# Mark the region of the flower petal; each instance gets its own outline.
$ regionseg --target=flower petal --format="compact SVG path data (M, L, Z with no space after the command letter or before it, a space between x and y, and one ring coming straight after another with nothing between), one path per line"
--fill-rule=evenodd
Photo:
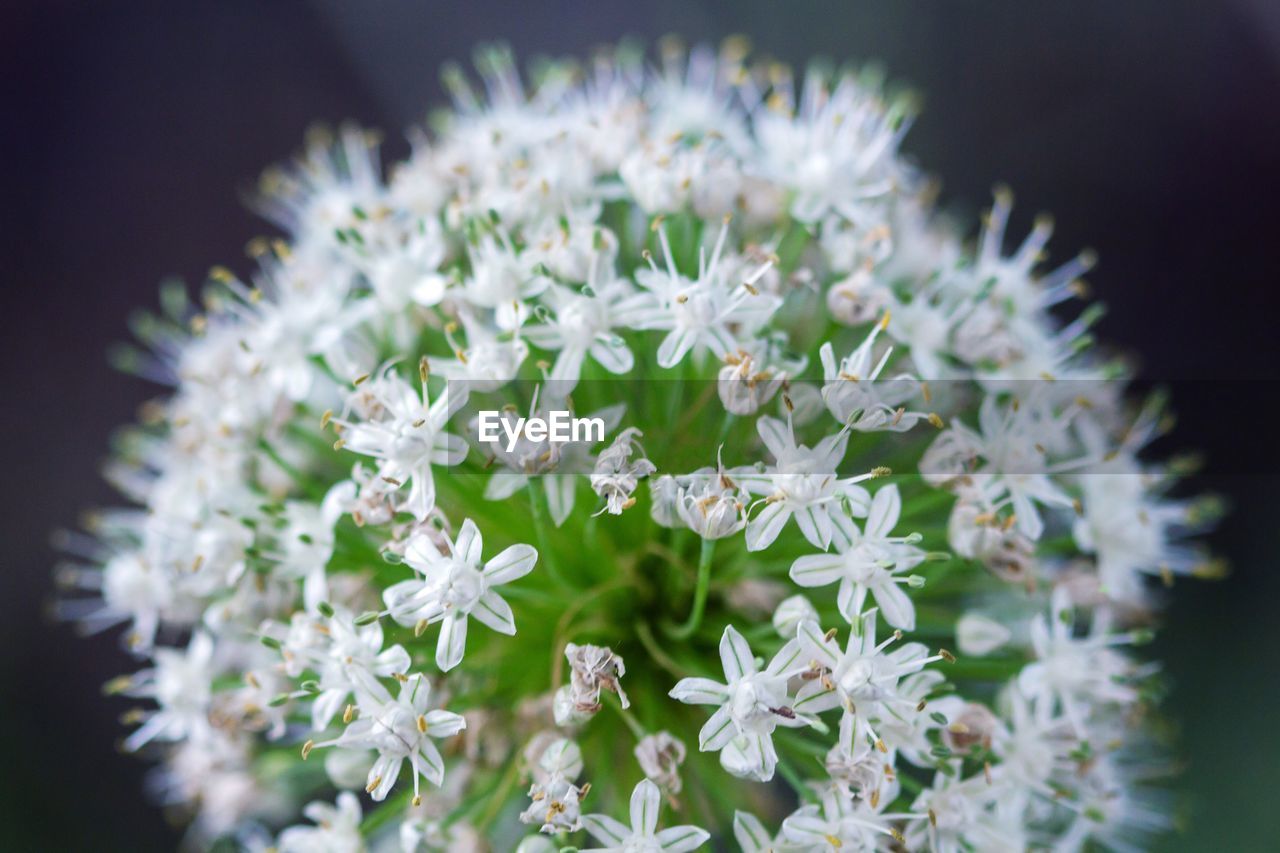
M841 554L825 553L800 557L792 564L789 575L796 584L803 587L821 587L837 582L844 575L844 558Z
M652 836L656 831L661 801L661 796L658 787L650 780L644 779L634 788L630 801L630 816L633 833L642 836Z
M670 697L688 704L721 704L727 700L728 696L727 686L709 679L692 677L683 679L674 686L669 693Z
M613 818L602 814L590 814L582 816L582 825L589 834L610 847L617 848L629 838L631 834L629 828Z
M511 607L501 596L491 590L484 593L469 614L488 627L503 634L513 635L517 632Z
M467 615L451 612L441 620L441 632L438 640L436 652L436 663L441 671L447 671L458 665L463 659L465 648L467 629Z
M727 684L731 685L742 678L756 672L754 657L746 640L731 624L725 628L719 646L719 653Z
M483 571L487 583L493 586L504 584L524 576L532 570L538 558L537 550L528 544L516 544L505 549L485 564Z
M901 511L901 497L896 484L889 484L878 490L872 500L867 520L864 526L865 534L868 538L886 538L890 535L899 518Z
M726 745L737 735L737 729L733 722L727 707L721 707L715 711L699 732L699 749L704 752L722 749Z
M778 501L766 505L747 525L745 537L748 551L762 551L775 541L791 515L794 508L785 501Z
M685 853L696 849L706 842L710 836L707 831L695 826L684 825L666 829L658 833L655 838L662 850L668 853Z
M915 630L915 610L912 601L900 585L889 579L872 587L879 609L890 626L907 631Z
M463 523L454 542L453 553L456 558L461 560L468 566L478 566L481 560L482 546L482 537L474 521L468 518Z

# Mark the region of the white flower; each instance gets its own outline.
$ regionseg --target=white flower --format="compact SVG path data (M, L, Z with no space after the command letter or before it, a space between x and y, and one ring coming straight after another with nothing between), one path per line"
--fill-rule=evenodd
M1069 721L1055 713L1052 701L1027 696L1014 681L1001 695L1005 725L998 728L992 741L992 750L1000 763L992 765L992 780L1004 789L1003 793L1013 802L1024 805L1034 797L1056 798L1058 794L1048 783L1055 774L1075 766L1069 754L1074 742Z
M617 694L622 709L630 708L630 701L621 686L621 680L626 671L623 658L606 647L568 643L565 649L565 656L570 666L570 684L560 689L567 705L564 713L590 716L600 710L600 694L603 689ZM557 723L562 725L561 710L557 706Z
M1052 478L1053 474L1078 464L1050 464L1047 459L1048 449L1054 445L1057 432L1063 428L1063 418L1034 406L1011 404L1003 407L995 396L987 396L982 402L979 413L979 433L956 421L937 437L920 462L920 471L933 482L946 482L963 474L995 502L997 510L1006 502L1012 507L1019 531L1032 540L1038 539L1045 528L1036 504L1054 507L1072 507L1072 500ZM986 464L974 466L977 459Z
M784 639L790 639L796 636L796 631L802 621L818 621L818 614L812 602L802 594L798 594L789 597L779 603L773 614L771 622L776 632Z
M722 467L715 469L705 468L683 478L688 483L679 487L675 497L675 507L678 518L690 529L704 539L713 540L727 537L735 534L747 525L745 500L750 498L734 481Z
M634 750L634 754L646 777L668 793L673 795L681 792L682 784L679 769L686 756L685 744L665 730L655 734L647 735L639 741Z
M1032 569L1035 564L1035 543L1016 526L1016 518L1011 514L1002 517L996 508L997 503L988 497L985 486L975 484L971 487L958 489L959 496L953 507L948 523L948 543L958 556L979 561L1001 579L1013 582L1024 581L1030 583L1033 579Z
M513 331L522 325L528 316L530 309L524 300L538 295L545 290L549 282L548 278L530 274L507 238L485 233L476 244L468 247L471 263L472 275L464 281L464 289L468 300L475 306L492 310L496 326L505 331Z
M417 534L409 541L403 560L422 577L392 585L384 592L384 600L391 615L399 624L416 626L420 630L429 624L442 623L436 651L436 662L442 671L448 671L461 662L465 648L468 617L473 616L483 624L503 634L514 635L516 631L512 609L494 588L526 576L537 561L537 552L531 545L519 544L508 547L487 562L482 561L482 537L474 522L467 518L452 543L446 540L449 553L443 553L429 534Z
M615 277L611 268L601 269L611 263L601 252L593 253L585 287L579 292L558 284L552 286L541 296L546 309L536 312L536 320L524 328L525 337L539 347L559 351L548 378L569 388L578 382L587 355L612 374L630 373L634 365L633 353L616 329L625 328L627 307L635 304L635 289L630 283Z
M842 705L846 712L856 714L874 739L883 742L883 738L872 726L873 721L896 719L920 714L919 697L911 695L901 680L930 663L946 658L942 653L930 656L920 643L908 643L891 652L886 652L887 647L902 637L899 630L880 643L876 642L876 610L872 609L854 623L844 652L813 622L801 622L797 636L801 646L800 657L817 665L817 673L797 692L795 705L805 713L814 714Z
M459 380L456 384L480 393L497 389L512 381L528 354L528 347L518 330L510 333L494 328L472 316L469 311L461 310L458 315L465 332L465 343L456 338L457 324L452 322L445 326L445 336L455 355L455 360L429 359L430 370L450 380Z
M272 170L263 175L260 197L254 203L263 214L289 232L300 242L315 241L333 247L335 230L345 228L357 221L356 209L373 210L383 193L377 151L377 136L352 125L343 125L336 138L330 132L314 132L305 153L289 168Z
M650 269L636 272L636 281L649 292L649 307L630 309L633 327L644 329L660 329L669 331L657 349L657 364L664 368L674 367L696 348L721 358L742 349L739 335L752 333L767 322L780 305L781 300L756 288L754 283L772 267L772 261L767 261L742 282L729 282L721 257L728 231L727 220L722 226L709 261L704 249L700 257L698 277L692 281L677 271L665 230L658 228L667 268L663 270L649 257Z
M98 586L102 597L102 605L81 619L88 630L99 630L125 620L132 622L128 635L130 647L143 654L152 648L163 614L175 613L175 585L169 573L151 564L141 552L127 551L113 555L104 562ZM83 577L90 585L89 576L77 571L70 576L78 583Z
M848 211L860 199L883 195L891 189L898 167L895 155L898 143L908 126L901 109L887 107L880 93L864 86L850 76L841 77L833 90L829 86L825 74L813 72L805 78L801 101L794 113L789 88L782 88L753 114L753 129L760 148L760 173L792 191L791 214L803 222L815 222L831 210Z
M871 267L865 266L851 271L848 276L835 282L826 292L826 305L833 318L842 325L857 326L869 322L879 315L893 302L893 293L878 277L874 276Z
M632 462L631 457L639 445L635 440L643 434L638 428L630 427L622 431L614 440L612 444L598 455L590 480L593 491L605 500L605 505L596 514L607 512L617 516L636 502L632 496L639 484L639 480L655 472L657 467L643 455Z
M913 815L885 815L865 800L855 800L851 793L839 786L832 785L823 790L821 807L811 805L803 807L782 823L782 837L788 842L800 846L807 851L839 853L849 850L880 850L886 837L897 840L903 836L892 824L895 819L901 817L920 817ZM878 808L883 808L888 803L881 801Z
M142 725L125 740L125 747L135 751L152 740L174 741L181 740L208 728L208 708L212 693L212 682L217 671L214 660L215 640L208 632L197 631L192 637L186 649L156 648L151 653L156 666L133 675L125 683L122 691L131 696L153 699L159 707L156 711L144 712Z
M519 815L522 823L539 825L539 831L547 833L576 832L582 828L581 802L585 789L573 783L572 778L564 775L552 775L541 781L535 781L528 792L532 803Z
M883 754L875 744L869 741L867 728L855 714L846 713L841 716L838 739L825 756L825 767L832 781L845 785L857 796L877 804L885 796L892 800L897 791L893 768L896 761L896 750Z
M326 728L352 694L361 695L378 679L406 674L410 666L410 655L399 644L383 649L383 629L378 621L358 627L352 614L343 608L330 607L331 616L317 620L316 628L322 637L322 647L314 651L303 650L299 655L319 673L318 684L320 691L312 703L312 728L318 731Z
M458 465L466 455L467 445L461 437L444 431L447 422L465 404L468 394L464 384L451 383L433 403L428 395L424 368L421 396L408 383L393 372L393 366L389 365L375 378L369 380L354 393L368 396L382 416L357 423L334 421L345 426L341 440L346 449L378 459L378 477L398 488L407 482L410 488L404 508L420 520L425 520L435 505L435 487L432 465Z
M1074 612L1068 587L1059 585L1052 594L1049 616L1037 614L1031 623L1031 642L1037 660L1025 666L1016 681L1024 693L1047 704L1057 702L1077 733L1083 735L1088 709L1114 704L1127 705L1137 700L1137 689L1128 683L1135 667L1112 646L1133 642L1134 635L1109 633L1107 621L1101 612L1095 613L1090 634L1076 638Z
M661 831L657 830L661 799L660 791L654 783L645 778L636 786L630 800L630 828L609 816L601 814L590 814L583 817L582 822L588 833L606 846L588 849L600 853L612 851L619 853L644 853L660 851L667 853L682 853L696 849L706 842L710 836L705 830L692 825L676 826Z
M304 807L303 814L314 823L314 827L297 826L288 828L281 833L277 847L280 853L360 853L366 849L359 827L363 816L358 798L350 792L345 791L338 794L335 806L322 802L313 802Z
M720 705L699 733L699 749L704 752L726 750L728 758L722 753L721 761L734 775L766 782L773 777L778 758L771 738L776 726L795 727L814 724L812 719L795 712L788 690L788 680L805 667L800 643L794 640L784 645L764 670L759 670L747 642L735 628L727 626L720 642L720 658L726 681L722 684L706 678L685 678L669 692L674 699L690 704Z
M790 420L786 423L770 417L762 417L756 422L759 435L774 458L774 465L732 469L730 473L751 493L763 496L762 508L747 524L746 537L748 549L754 551L765 549L775 541L788 521L794 517L805 538L816 547L826 550L846 519L842 506L845 502L855 515L864 516L869 508L870 497L866 490L855 484L869 478L870 474L840 479L836 469L845 456L849 433L845 431L826 437L813 448L797 443Z
M565 831L574 832L581 829L580 803L586 789L573 784L583 770L582 753L578 746L568 739L560 738L547 745L533 767L534 783L528 792L532 803L520 816L522 823L539 824L541 832L550 833Z
M717 392L727 412L741 416L753 415L774 396L787 380L788 372L783 369L775 369L760 362L749 352L741 350L735 353L729 353L724 356L725 364L718 373Z
M449 250L441 227L435 217L406 217L403 221L392 223L375 231L376 241L367 234L358 249L359 259L355 262L364 272L379 310L393 314L405 311L410 305L435 306L444 299L449 280L439 271Z
M414 674L404 678L400 685L398 695L394 698L379 684L360 698L358 717L346 727L338 738L315 744L316 747L337 747L341 749L377 750L378 757L369 770L366 790L376 802L383 800L395 784L405 761L410 763L415 801L419 796L420 777L437 786L443 783L445 770L443 757L431 739L451 737L466 728L466 721L461 715L443 710L429 710L431 688L424 675Z
M1075 520L1071 533L1082 551L1096 555L1098 578L1103 593L1118 603L1140 605L1147 599L1144 576L1159 575L1168 584L1175 575L1195 574L1210 566L1202 548L1182 541L1194 528L1195 505L1187 502L1162 499L1161 492L1173 481L1159 470L1144 467L1134 455L1138 448L1157 434L1158 412L1147 408L1129 430L1121 449L1105 456L1108 442L1095 420L1082 417L1077 425L1084 444L1095 454L1103 456L1103 461L1077 476L1084 513Z
M906 834L908 845L912 850L926 846L941 853L955 853L979 847L986 841L984 827L988 820L986 812L1000 792L981 775L960 779L956 775L938 772L934 777L932 786L923 790L911 805L916 811L928 811L931 821L913 824Z
M837 363L831 342L823 343L819 353L823 368L822 398L831 414L841 423L856 431L907 431L927 415L917 412L909 412L901 405L919 392L919 383L910 375L901 375L878 381L892 353L891 347L877 361L873 359L873 348L878 332L887 327L890 315L886 314L853 353Z
M871 503L866 523L862 532L850 521L844 526L849 538L837 539L838 552L799 557L792 565L789 577L802 587L819 587L839 582L837 605L842 616L851 623L857 621L864 609L867 594L872 593L886 622L896 628L913 631L915 624L915 607L900 585L910 583L910 578L898 577L898 573L912 569L925 559L926 554L914 545L920 536L895 537L890 535L901 513L901 500L896 484L890 484L878 490Z

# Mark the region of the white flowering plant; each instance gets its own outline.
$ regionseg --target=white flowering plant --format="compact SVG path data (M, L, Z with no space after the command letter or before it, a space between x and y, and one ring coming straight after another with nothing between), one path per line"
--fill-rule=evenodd
M197 302L171 287L122 363L169 388L121 438L108 474L132 505L98 512L63 569L64 609L92 631L119 625L139 668L107 689L140 700L125 747L156 758L159 797L187 814L192 842L287 850L692 850L711 843L763 850L1134 849L1171 824L1165 757L1153 723L1159 668L1135 649L1151 636L1163 580L1222 571L1193 538L1214 521L1215 502L1169 496L1186 466L1142 453L1168 422L1161 400L1129 402L1126 366L1093 343L1094 306L1073 311L1090 254L1045 269L1046 219L1015 247L1005 246L1011 198L1001 189L975 243L932 209L932 185L899 151L913 106L871 73L815 68L799 79L730 39L719 50L662 45L655 59L624 45L583 63L546 62L524 79L504 49L479 52L480 90L457 68L445 74L455 105L385 174L374 135L351 127L316 135L296 162L265 175L258 206L284 236L254 240L246 273L214 268ZM560 441L522 426L555 413L590 413L604 431ZM504 428L501 441L480 440L481 416Z

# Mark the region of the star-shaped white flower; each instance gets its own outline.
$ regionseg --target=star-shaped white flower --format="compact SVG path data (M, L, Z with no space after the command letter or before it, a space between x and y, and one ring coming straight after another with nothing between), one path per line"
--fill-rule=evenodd
M381 375L362 384L352 396L352 405L365 408L376 416L357 423L334 419L342 428L342 447L379 460L378 473L381 480L399 489L407 481L410 494L401 508L412 513L420 521L425 520L435 506L435 486L432 465L457 465L466 457L467 445L461 436L445 432L446 423L466 402L468 396L466 383L453 383L432 402L426 389L426 367L420 368L423 381L421 394L388 366Z
M758 670L750 647L737 629L727 626L720 641L720 656L726 680L723 684L707 678L685 678L669 692L671 697L688 704L720 705L699 733L699 749L704 752L721 750L721 764L736 776L764 781L772 779L777 762L771 734L777 726L796 727L813 724L814 720L796 713L787 688L789 678L806 667L802 644L795 639L785 644L764 670Z
M890 535L901 513L901 499L897 486L891 484L880 489L872 500L867 520L861 532L849 521L847 540L837 540L838 551L800 557L792 565L790 572L791 579L802 587L820 587L839 582L837 603L841 615L852 624L863 611L867 595L871 593L888 623L896 628L913 631L915 624L915 607L900 585L911 581L898 575L922 563L927 554L913 544L918 536L896 537Z
M901 631L896 631L879 644L876 640L876 609L871 609L853 624L847 645L842 653L831 635L825 635L817 623L807 620L801 623L797 633L804 659L817 667L816 676L796 693L795 709L812 715L842 705L847 713L857 714L883 752L887 749L873 727L875 720L899 719L922 712L920 697L900 686L900 680L935 661L954 658L945 652L930 656L922 643L908 643L891 652L885 649L902 637Z
M466 728L466 721L461 715L443 710L429 710L430 686L424 675L416 674L404 678L394 699L379 682L371 685L369 691L359 696L359 715L337 738L314 746L377 751L378 756L368 773L366 790L375 801L383 801L394 785L406 759L412 767L415 800L419 795L420 776L439 787L444 781L444 759L431 739L451 737ZM310 749L304 747L304 756Z
M450 552L444 554L429 535L418 533L407 544L404 559L421 577L395 584L384 592L384 600L391 615L399 624L425 628L427 624L442 623L436 651L436 663L443 672L460 664L464 654L469 615L501 634L515 635L516 627L510 606L493 588L522 577L531 571L537 559L537 550L526 544L511 545L486 563L482 563L482 537L474 522L467 518L453 542L446 541Z
M703 845L710 836L707 831L692 825L682 825L658 831L657 826L662 797L657 785L645 778L634 788L630 801L630 827L604 814L591 814L583 817L582 822L587 832L607 846L583 849L583 853L677 853L694 850Z
M814 546L825 550L839 533L839 527L845 518L842 503L847 502L851 511L858 516L865 515L870 501L869 493L856 483L871 477L870 473L848 478L839 477L837 469L846 452L849 434L846 430L824 438L813 448L797 443L790 416L786 422L770 417L762 417L756 422L759 435L775 460L773 465L735 468L729 473L747 490L762 497L762 507L749 522L746 529L747 548L752 551L763 550L775 541L789 520L794 517L804 536Z

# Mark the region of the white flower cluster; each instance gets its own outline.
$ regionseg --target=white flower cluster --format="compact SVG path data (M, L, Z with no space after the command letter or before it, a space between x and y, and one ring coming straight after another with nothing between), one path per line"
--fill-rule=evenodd
M122 440L109 474L135 506L96 514L90 537L70 539L68 612L94 630L122 623L143 669L109 686L146 702L126 746L158 755L164 800L189 807L198 843L225 837L282 850L558 849L591 836L607 850L694 850L714 835L750 851L1135 847L1170 822L1158 789L1143 784L1162 763L1143 727L1157 672L1130 650L1147 638L1157 597L1146 577L1212 573L1216 567L1188 537L1212 521L1213 503L1168 498L1180 470L1138 458L1164 421L1156 403L1135 413L1124 401L1124 370L1092 349L1093 308L1064 321L1057 306L1081 294L1088 253L1045 271L1046 220L1007 252L1008 193L1000 191L974 248L932 209L928 182L898 153L911 110L868 75L814 71L799 81L730 40L720 50L663 48L656 63L624 47L584 64L550 63L527 85L501 49L480 54L481 92L456 71L446 74L456 109L384 178L374 136L351 128L313 139L298 162L265 176L260 208L287 236L251 244L252 273L214 269L199 306L170 290L130 366L172 388ZM591 404L613 437L607 441L477 443L460 414L476 394L510 395L502 418ZM658 829L663 799L700 824ZM781 822L777 834L739 806L751 800ZM629 800L630 825L583 809L584 800L620 814ZM687 472L668 460L689 449L708 466ZM306 801L305 813L316 825L284 828Z

